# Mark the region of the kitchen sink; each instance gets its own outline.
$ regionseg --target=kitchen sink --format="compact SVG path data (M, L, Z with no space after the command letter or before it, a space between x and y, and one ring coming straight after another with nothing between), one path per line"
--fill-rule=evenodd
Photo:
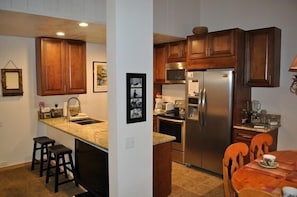
M90 118L84 118L86 119L72 120L71 122L82 125L86 125L91 124L103 122L104 121L97 120Z

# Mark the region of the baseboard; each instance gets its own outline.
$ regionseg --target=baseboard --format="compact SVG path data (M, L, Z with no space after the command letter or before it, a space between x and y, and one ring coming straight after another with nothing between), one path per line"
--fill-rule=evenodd
M24 162L26 163L21 163L13 165L2 167L0 168L0 172L14 169L22 167L29 166L31 165L31 162Z

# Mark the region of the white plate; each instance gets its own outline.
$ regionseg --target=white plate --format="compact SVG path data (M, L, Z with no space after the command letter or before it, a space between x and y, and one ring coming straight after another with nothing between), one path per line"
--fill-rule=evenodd
M266 165L266 163L262 160L261 159L258 163L261 167L266 168L273 169L278 167L279 165L276 161L273 166Z

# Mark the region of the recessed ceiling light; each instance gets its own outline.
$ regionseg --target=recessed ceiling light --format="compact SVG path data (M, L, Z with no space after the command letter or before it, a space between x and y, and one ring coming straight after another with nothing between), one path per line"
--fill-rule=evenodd
M88 23L84 22L79 23L79 26L82 27L87 27L88 25Z
M57 32L56 35L59 36L64 36L66 34L63 32Z

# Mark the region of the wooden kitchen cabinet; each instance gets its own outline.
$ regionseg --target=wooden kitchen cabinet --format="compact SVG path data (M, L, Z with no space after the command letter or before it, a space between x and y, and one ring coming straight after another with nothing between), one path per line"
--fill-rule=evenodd
M153 196L156 197L165 197L169 196L171 192L172 176L171 171L172 173L172 157L170 153L172 149L172 142L165 142L167 143L157 144L159 145L154 145L153 150Z
M41 96L52 95L75 94L81 94L86 93L86 45L84 41L72 40L67 40L51 38L36 38L36 58L37 90L37 94Z
M187 48L187 44L186 40L180 40L182 41L171 42L167 44L168 50L168 54L167 61L168 63L175 62L185 62L186 60Z
M165 83L165 65L167 62L167 45L165 44L158 44L160 45L155 45L154 48L154 83Z
M192 35L187 37L187 51L188 55L187 57L188 65L188 69L214 68L219 68L230 67L234 66L237 59L237 52L238 46L241 46L240 40L244 37L244 31L240 29L236 28L237 29L221 30L223 31L211 32L206 34L196 35Z
M280 61L281 39L281 29L274 27L269 27L271 28L266 28L247 31L246 34L246 54L247 80L247 84L252 87L279 87L280 83Z
M260 133L252 130L238 129L234 128L233 131L233 143L240 142L242 142L248 145L249 148L251 141L254 136ZM273 144L269 147L269 151L273 151L277 150L278 131L278 129L277 128L273 130L272 130L266 133L271 135L273 139ZM244 159L245 163L248 163L250 158L249 153Z
M234 55L234 30L226 30L222 31L214 32L211 33L199 35L193 35L188 37L188 44L189 58L192 59L206 58L224 56L229 56Z

